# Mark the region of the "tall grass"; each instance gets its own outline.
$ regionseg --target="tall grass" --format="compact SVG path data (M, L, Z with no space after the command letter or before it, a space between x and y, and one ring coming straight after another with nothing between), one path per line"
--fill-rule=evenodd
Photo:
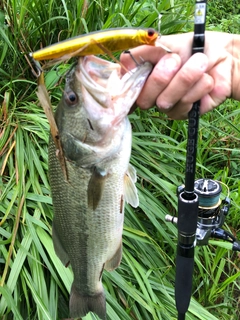
M69 294L73 276L70 268L65 268L54 253L51 236L52 206L48 177L47 150L49 125L36 97L36 81L28 53L41 47L69 37L90 31L113 27L130 26L157 27L159 12L162 16L161 32L166 34L192 30L193 1L118 1L105 1L23 0L3 0L0 6L0 117L1 121L0 134L0 290L0 319L33 320L51 320L67 318ZM112 273L104 272L103 282L106 290L108 319L168 320L177 318L174 300L175 262L177 231L174 225L165 223L165 214L175 214L177 202L175 190L184 180L187 123L170 120L153 108L147 112L137 111L130 116L133 128L133 146L131 162L137 168L140 205L135 211L127 205L123 239L123 259L119 268ZM197 171L196 176L218 179L229 186L232 202L232 207L225 227L240 237L239 227L240 191L239 175L240 103L229 100L213 112L202 117L200 125ZM238 254L226 249L223 242L211 240L209 246L196 248L193 296L187 319L216 320L239 320L239 284L240 267ZM69 66L62 65L46 71L45 78L53 106L57 105L61 95L61 76ZM94 314L88 314L83 320L98 319ZM213 16L208 28L215 28ZM224 16L230 23L231 16Z

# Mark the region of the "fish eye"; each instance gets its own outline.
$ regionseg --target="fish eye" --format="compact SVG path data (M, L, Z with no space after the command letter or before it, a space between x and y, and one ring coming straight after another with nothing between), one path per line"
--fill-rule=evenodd
M150 28L148 30L148 35L149 37L153 37L155 35L156 31L154 29Z
M73 91L68 91L70 92L66 92L64 96L65 98L66 103L69 105L73 105L77 103L78 99L77 94Z

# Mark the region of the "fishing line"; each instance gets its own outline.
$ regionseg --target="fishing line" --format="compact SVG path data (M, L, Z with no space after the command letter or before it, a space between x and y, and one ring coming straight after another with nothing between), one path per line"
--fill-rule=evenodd
M162 19L162 15L160 13L158 16L158 30L159 34L161 34L160 29L161 31L161 24L162 20L160 19Z
M221 200L220 199L220 195L222 191L220 184L213 180L205 179L199 179L195 181L194 190L197 194L199 198L199 206L204 208L209 207L213 207L220 204Z

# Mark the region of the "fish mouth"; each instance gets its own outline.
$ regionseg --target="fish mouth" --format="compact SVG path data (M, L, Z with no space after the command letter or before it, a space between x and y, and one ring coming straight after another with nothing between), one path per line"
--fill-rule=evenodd
M131 107L137 98L146 80L152 69L152 65L148 62L139 65L134 69L122 75L121 72L121 68L120 64L115 63L104 60L92 55L79 58L76 73L76 75L82 85L95 100L104 108L111 108L116 110L118 105L122 105L120 109L127 109L125 113L126 115L128 113ZM128 101L123 104L123 99L127 99Z
M87 56L79 58L78 65L78 71L77 75L83 86L93 95L96 100L103 100L98 97L102 95L107 95L110 93L108 87L109 79L112 74L118 75L115 79L120 80L120 65L101 59L95 56L91 55L92 56ZM106 108L108 106L102 105Z

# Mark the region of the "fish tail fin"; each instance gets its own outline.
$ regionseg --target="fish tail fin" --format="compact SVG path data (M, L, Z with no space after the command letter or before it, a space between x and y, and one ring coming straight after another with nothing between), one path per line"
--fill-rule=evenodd
M100 319L105 320L106 320L106 304L105 295L103 289L101 292L94 295L88 295L79 293L77 289L73 285L71 289L70 298L70 317L75 318L80 317L84 317L87 313L91 311L98 315Z

